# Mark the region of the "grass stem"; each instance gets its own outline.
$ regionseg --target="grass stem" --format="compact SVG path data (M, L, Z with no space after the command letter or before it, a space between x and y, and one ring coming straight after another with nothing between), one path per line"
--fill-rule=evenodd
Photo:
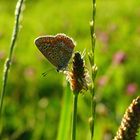
M72 140L76 140L76 131L77 117L77 107L78 97L78 93L74 93L73 96L73 110L72 123Z
M91 69L92 77L92 86L90 90L91 94L91 113L90 122L90 126L91 140L93 140L94 136L94 132L95 116L95 109L96 105L95 94L95 86L93 85L95 85L94 81L95 83L95 79L97 72L97 65L96 67L94 60L95 62L94 58L95 60L94 56L96 39L95 28L95 23L96 7L96 0L92 0L92 19L90 23L90 28L91 40L91 44L92 50L91 48L92 52L89 55L89 59L91 67L92 71Z
M12 59L13 52L15 45L15 41L16 43L19 27L19 19L21 12L21 10L24 0L18 0L15 11L15 22L13 30L13 33L11 39L10 49L8 57L5 62L4 68L3 79L1 94L0 101L0 122L2 123L1 119L2 115L2 110L4 98L6 87L8 76L8 72L10 68Z

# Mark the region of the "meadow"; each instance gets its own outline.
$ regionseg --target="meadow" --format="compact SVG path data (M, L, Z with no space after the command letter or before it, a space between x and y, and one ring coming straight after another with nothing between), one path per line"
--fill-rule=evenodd
M73 38L76 42L75 52L82 52L85 50L86 53L84 57L86 69L90 71L90 66L87 53L91 51L91 46L90 27L89 23L92 17L92 0L30 0L26 0L24 4L22 15L20 19L20 29L15 47L8 79L4 99L2 118L3 132L2 130L3 140L56 140L58 134L61 111L64 106L65 92L66 83L67 83L65 75L57 72L55 67L40 53L34 43L35 38L41 35L55 35L58 33L64 33ZM140 11L140 1L136 0L105 0L96 0L96 22L95 26L96 36L95 62L98 67L98 71L95 82L96 110L96 114L94 138L96 140L110 140L114 137L119 126L124 113L126 109L135 97L136 98L140 93ZM0 92L2 87L2 80L5 61L9 53L9 49L14 23L14 13L17 0L1 0L0 3ZM88 120L90 116L90 112L91 108L89 91L84 91L79 94L77 118L77 140L90 140L90 135ZM69 101L71 105L67 110L71 118L72 107L72 95L69 95ZM67 140L70 140L71 123L71 119L66 124L69 130L68 133ZM48 72L45 77L41 76L43 72ZM140 139L140 134L139 132L137 139L138 140ZM73 63L71 59L69 63Z

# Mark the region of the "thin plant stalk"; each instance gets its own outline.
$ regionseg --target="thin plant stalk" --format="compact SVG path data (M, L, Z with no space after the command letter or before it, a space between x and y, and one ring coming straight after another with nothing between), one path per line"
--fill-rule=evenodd
M77 108L78 96L77 92L73 94L73 109L72 122L72 140L76 140L76 131L77 117Z
M10 68L13 54L13 49L14 51L16 41L17 39L19 28L19 20L21 12L21 10L24 0L18 0L15 11L15 22L13 30L13 33L11 39L10 49L9 54L4 66L3 80L1 93L0 102L0 119L1 121L2 111L2 110L4 98L6 88L8 76L8 72Z
M95 29L95 22L96 8L96 0L93 0L93 5L92 10L93 8L92 15L92 21L90 22L93 22L93 26L91 26L91 35L92 49L92 53L94 53L96 40Z
M76 140L76 131L77 115L77 108L78 100L78 96L80 92L81 91L85 89L87 89L87 81L86 76L87 78L87 73L85 71L85 67L83 58L82 58L80 53L78 52L77 51L74 55L73 60L73 66L72 71L68 72L67 74L67 78L70 83L71 88L73 92L73 107L72 122L71 140Z
M94 132L95 116L96 101L95 98L95 79L97 72L97 66L96 66L94 61L96 60L94 60L95 50L96 39L95 28L95 23L96 7L96 0L92 0L92 5L93 3L92 7L93 11L92 9L92 19L90 23L90 29L91 41L91 45L92 49L90 50L92 50L90 54L89 55L89 59L91 67L92 71L91 69L92 77L92 86L90 90L91 92L91 115L90 122L90 126L91 140L93 140L94 136Z

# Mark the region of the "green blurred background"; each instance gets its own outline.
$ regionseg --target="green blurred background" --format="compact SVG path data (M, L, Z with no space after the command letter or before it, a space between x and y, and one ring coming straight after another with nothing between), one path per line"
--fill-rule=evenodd
M19 34L8 79L6 94L4 99L3 118L3 132L4 140L55 140L57 135L61 109L63 106L63 86L66 81L62 73L57 73L55 69L38 50L34 44L34 39L40 35L63 33L67 34L75 40L77 44L75 51L83 52L86 48L86 57L85 55L86 66L88 70L90 69L87 55L91 48L89 22L92 16L92 0L26 0L23 13L21 19L21 25ZM125 110L134 98L139 95L140 73L140 1L136 0L105 0L97 0L96 27L97 42L96 43L95 60L99 70L96 81L96 87L97 109L95 128L95 140L111 140L115 134ZM14 23L14 11L17 0L1 0L0 3L0 92L1 90L4 64L9 52L9 46ZM79 96L78 109L78 121L77 140L89 140L90 136L89 130L88 119L90 115L90 97L88 91ZM46 71L49 71L47 77L42 77L41 74ZM54 69L50 71L49 69Z

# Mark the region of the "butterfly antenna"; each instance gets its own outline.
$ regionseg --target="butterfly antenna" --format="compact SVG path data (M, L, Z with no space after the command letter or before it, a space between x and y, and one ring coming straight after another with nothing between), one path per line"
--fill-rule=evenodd
M48 75L49 72L53 70L53 68L51 68L46 71L42 73L42 77L46 77L44 76Z
M43 72L42 75L42 77L44 77L48 74L48 70L47 72Z

